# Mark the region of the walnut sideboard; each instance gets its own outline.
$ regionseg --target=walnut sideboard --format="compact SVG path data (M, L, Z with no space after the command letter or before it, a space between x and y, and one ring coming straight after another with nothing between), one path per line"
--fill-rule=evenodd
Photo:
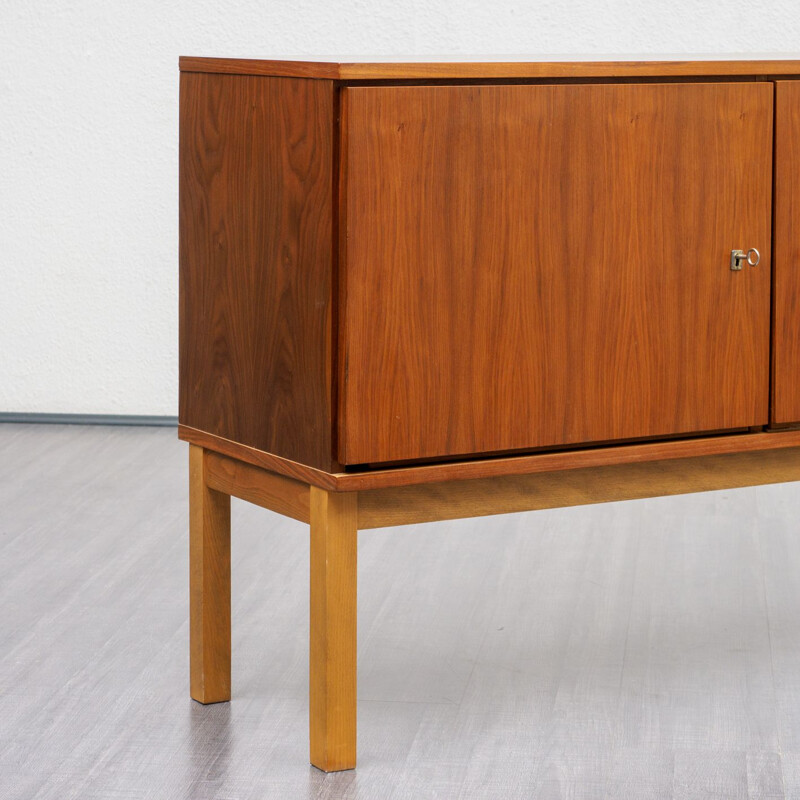
M182 58L180 68L180 437L190 443L191 696L203 704L230 699L230 499L233 495L310 524L310 763L326 771L353 768L356 761L356 559L358 529L800 479L800 60L620 62L338 63Z

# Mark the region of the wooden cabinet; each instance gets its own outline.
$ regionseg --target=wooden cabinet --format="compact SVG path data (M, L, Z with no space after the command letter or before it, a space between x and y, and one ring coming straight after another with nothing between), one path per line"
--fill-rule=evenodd
M547 64L505 81L479 66L454 85L445 66L430 79L362 66L358 79L334 79L315 65L185 60L181 88L181 424L190 429L331 474L398 464L435 463L684 437L730 435L800 421L800 331L796 207L800 94L794 80L769 81L766 74L724 74L724 63L681 79L654 64L603 83L587 65L572 78L546 74ZM760 253L759 266L730 270L731 250L754 248Z
M230 494L311 524L311 763L329 771L355 766L356 533L364 528L800 479L800 61L538 62L344 64L187 58L180 61L180 436L191 443L191 696L206 703L230 698Z

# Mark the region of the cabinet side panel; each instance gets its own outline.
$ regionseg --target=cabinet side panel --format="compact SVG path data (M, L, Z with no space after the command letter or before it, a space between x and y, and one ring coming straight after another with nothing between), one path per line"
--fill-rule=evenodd
M771 420L774 424L800 422L800 82L779 80L776 84L774 251L773 300L772 387Z
M179 417L182 424L322 469L332 468L331 370L333 82L286 78L183 73L181 77L180 122L180 388Z

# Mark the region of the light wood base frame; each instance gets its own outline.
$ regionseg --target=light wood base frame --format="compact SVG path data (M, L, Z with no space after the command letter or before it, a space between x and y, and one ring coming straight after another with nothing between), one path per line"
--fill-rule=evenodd
M800 480L800 447L701 456L662 461L617 464L521 475L510 475L356 491L332 491L190 444L190 613L191 697L203 704L230 700L230 495L310 524L310 763L327 772L354 768L356 763L356 638L357 530L386 526L723 489Z
M202 703L230 701L231 641L230 532L230 495L210 488L206 471L209 462L201 448L190 446L190 689L192 698Z

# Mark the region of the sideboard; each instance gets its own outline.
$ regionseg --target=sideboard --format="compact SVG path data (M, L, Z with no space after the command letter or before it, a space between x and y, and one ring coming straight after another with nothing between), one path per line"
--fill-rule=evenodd
M180 437L190 443L190 606L191 696L202 704L230 700L230 496L236 496L310 524L310 759L324 771L354 768L356 759L356 574L358 529L800 479L800 60L611 62L343 63L192 58L180 59Z

